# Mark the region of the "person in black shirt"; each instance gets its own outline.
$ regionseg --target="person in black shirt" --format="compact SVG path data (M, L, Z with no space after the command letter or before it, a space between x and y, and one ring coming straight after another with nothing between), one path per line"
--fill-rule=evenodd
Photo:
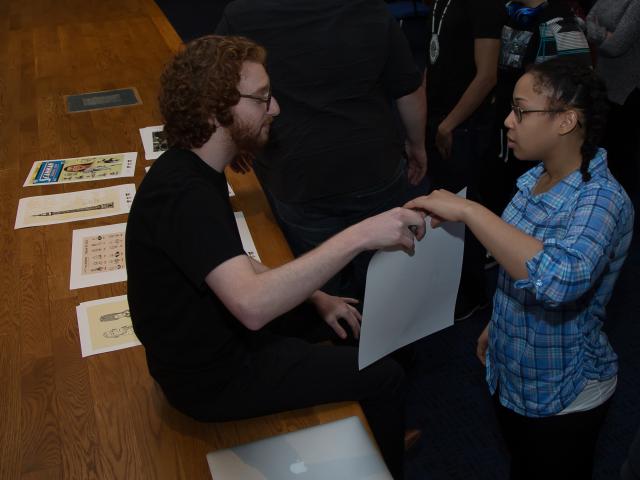
M271 270L244 253L229 200L224 169L239 157L256 152L267 140L272 120L281 112L264 67L265 49L244 38L211 36L192 41L168 66L161 79L160 106L169 148L154 164L145 177L133 201L126 232L126 256L128 275L128 299L135 332L145 348L149 370L172 405L189 416L202 421L222 421L257 416L334 401L360 400L388 466L397 479L402 477L403 435L403 371L390 357L358 372L357 349L351 346L320 346L306 340L346 339L346 327L358 338L360 316L352 299L333 297L316 289L363 250L393 247L412 251L414 239L424 236L424 219L420 213L400 208L385 212L346 229L303 257ZM409 226L417 226L415 238Z
M429 18L428 54L426 74L428 115L427 125L427 152L429 160L429 174L432 178L434 188L441 188L456 192L466 186L468 199L479 200L479 185L483 172L482 160L489 145L489 135L493 122L493 92L496 82L501 30L505 19L503 0L434 0ZM467 231L460 288L456 308L455 319L460 320L466 318L488 303L484 290L484 249L471 233Z
M267 69L272 80L274 94L281 103L282 113L273 123L269 143L255 161L255 170L270 200L294 254L300 256L343 229L374 214L404 203L408 182L418 184L426 172L426 155L424 146L425 102L421 76L415 65L406 39L384 3L379 0L235 0L228 5L216 30L220 35L242 35L264 45L268 52ZM361 255L323 289L329 292L362 298L369 255ZM396 126L392 108L394 99L407 134L406 150L408 165L403 158L403 147Z

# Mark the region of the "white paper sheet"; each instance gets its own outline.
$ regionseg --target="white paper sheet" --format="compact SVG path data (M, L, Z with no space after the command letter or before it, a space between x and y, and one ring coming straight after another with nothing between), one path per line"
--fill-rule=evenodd
M133 330L126 294L120 296L80 303L76 308L82 357L108 352L141 345Z
M135 193L135 184L126 184L117 186L60 194L20 198L15 225L15 229L30 227L63 223L104 217L128 213L132 204Z
M236 222L240 235L242 244L244 249L246 253L256 261L260 262L260 258L258 254L245 218L243 212L234 212Z
M71 183L112 179L134 176L137 152L128 152L103 155L97 155L53 160L35 161L23 186L31 186L54 185L64 183Z
M145 160L154 160L167 150L166 138L164 135L164 125L160 125L158 126L154 126L142 128L139 129L143 146L145 153Z
M362 369L390 353L419 339L453 325L455 304L460 280L464 242L464 223L447 223L440 228L432 229L427 218L427 229L425 237L416 243L414 256L410 256L401 251L391 252L380 251L375 254L368 267L362 325L359 346L359 368ZM458 194L465 196L466 189Z
M127 277L125 259L125 238L126 222L118 224L74 230L73 235L70 282L70 289L75 289L111 283L126 281Z

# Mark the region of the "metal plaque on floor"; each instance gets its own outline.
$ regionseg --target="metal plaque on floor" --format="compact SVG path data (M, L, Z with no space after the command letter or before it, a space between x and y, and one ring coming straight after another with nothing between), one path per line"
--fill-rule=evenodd
M64 96L67 109L67 113L71 113L105 109L124 107L143 104L135 88L123 88L119 89Z

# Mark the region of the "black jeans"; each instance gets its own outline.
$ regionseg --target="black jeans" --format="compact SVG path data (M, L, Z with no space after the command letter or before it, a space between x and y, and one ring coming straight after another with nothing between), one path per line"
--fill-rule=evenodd
M611 399L599 406L588 411L538 418L522 416L501 405L496 394L494 398L494 406L503 437L511 457L510 480L591 480L597 439L610 404Z
M243 366L229 384L215 392L204 392L196 398L177 399L166 392L169 400L178 410L201 421L227 421L255 417L327 403L359 400L386 463L395 479L403 479L404 437L404 406L405 402L404 371L396 361L387 357L358 372L358 349L351 346L317 345L309 341L340 340L315 312L315 307L305 303L272 323L260 331L251 333L247 339L249 353Z

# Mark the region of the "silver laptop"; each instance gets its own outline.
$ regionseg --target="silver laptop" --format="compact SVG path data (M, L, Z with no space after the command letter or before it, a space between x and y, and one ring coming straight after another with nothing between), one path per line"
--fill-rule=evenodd
M353 416L345 419L301 430L272 437L227 449L212 452L207 455L207 459L213 480L355 480L359 479L376 480L393 480L379 452L358 417Z

